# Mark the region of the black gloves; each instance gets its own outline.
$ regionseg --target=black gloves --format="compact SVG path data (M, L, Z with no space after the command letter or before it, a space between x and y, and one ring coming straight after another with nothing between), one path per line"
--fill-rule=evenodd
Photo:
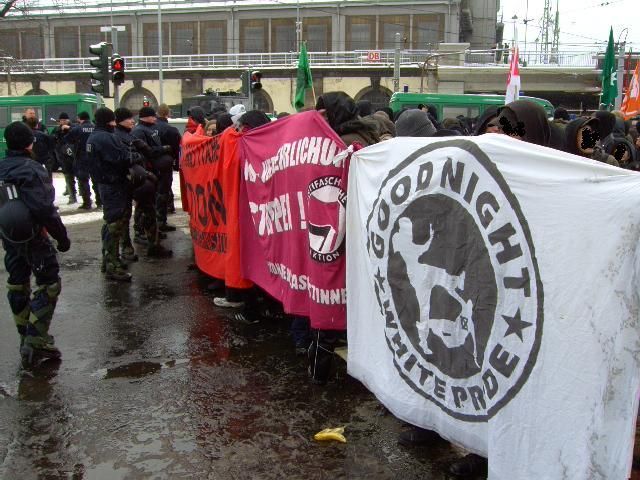
M68 237L65 237L64 239L57 242L57 250L60 252L66 252L70 249L71 243Z

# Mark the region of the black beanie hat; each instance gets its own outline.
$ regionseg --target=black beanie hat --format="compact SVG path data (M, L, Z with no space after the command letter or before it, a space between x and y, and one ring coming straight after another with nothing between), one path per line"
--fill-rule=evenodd
M204 124L205 122L205 113L202 107L196 106L193 107L188 110L188 115L192 117L194 121L195 121L200 124Z
M115 117L114 112L110 109L106 107L101 108L97 109L94 115L96 126L103 127L107 126L111 121L115 121Z
M24 150L34 142L34 137L31 129L27 125L20 121L17 121L10 124L5 128L4 135L8 149L17 151Z
M420 137L425 137L434 136L436 129L430 119L428 113L421 110L413 109L403 111L396 121L395 124L397 136Z
M239 125L243 125L247 126L252 129L270 123L271 119L263 112L258 110L251 110L242 115L239 120Z
M156 114L155 110L151 107L142 107L139 111L139 115L138 113L139 118L150 117L150 116L155 118Z
M129 109L124 107L121 107L117 109L114 112L116 123L120 123L120 122L134 117L132 113Z
M69 115L65 112L61 112L59 115L58 120L68 120L70 119Z
M77 116L80 120L90 120L90 116L88 112L84 111L80 112Z

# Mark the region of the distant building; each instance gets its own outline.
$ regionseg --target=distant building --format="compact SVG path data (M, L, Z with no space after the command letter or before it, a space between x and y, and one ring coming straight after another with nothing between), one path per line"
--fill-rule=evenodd
M297 2L291 0L201 1L195 0L191 3L162 1L163 53L167 55L193 55L197 54L287 52L296 50L296 22L299 17L302 24L302 38L307 41L309 51L338 51L392 49L396 32L402 33L403 49L430 49L441 43L469 42L473 49L494 48L498 0L384 0L372 2L356 0L338 2L313 0ZM118 33L118 50L122 55L149 56L158 54L158 15L156 2L114 0L113 2L83 3L58 9L41 10L33 9L25 15L8 15L0 25L0 56L11 56L19 59L88 57L88 45L110 39L110 34L100 32L100 27L113 24L126 26L126 31Z
M367 99L377 106L387 105L393 89L392 51L384 61L361 68L357 59L367 56L367 51L394 50L396 33L401 33L402 51L415 53L403 72L403 83L417 89L421 81L419 67L430 51L447 44L448 50L495 48L498 0L351 0L337 1L251 0L217 1L194 0L190 2L162 1L162 51L167 67L163 79L163 100L173 106L181 104L184 98L202 93L206 88L222 91L240 88L239 68L268 68L262 83L265 87L255 95L255 105L266 111L290 111L295 84L295 68L298 20L308 51L323 61L313 64L315 94L342 89L357 99ZM74 5L44 9L31 9L25 14L11 13L0 22L0 58L0 91L0 95L10 94L82 93L91 91L87 63L78 59L90 57L89 45L111 40L111 32L100 32L101 27L113 25L126 27L117 36L117 52L127 58L127 78L120 90L122 105L138 109L146 96L154 106L159 100L158 65L158 0L84 0ZM440 88L463 92L464 82L458 81L450 85L440 82ZM338 52L366 51L361 55L342 55ZM235 53L245 55L234 60Z

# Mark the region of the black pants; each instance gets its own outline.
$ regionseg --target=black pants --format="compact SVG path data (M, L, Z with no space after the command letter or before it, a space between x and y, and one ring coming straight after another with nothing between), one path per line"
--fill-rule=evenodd
M311 345L308 352L309 368L309 373L313 382L320 385L324 385L329 379L333 372L335 357L334 351L336 346L341 342L346 340L346 331L324 330L312 330L311 335Z
M165 224L167 221L167 213L170 194L172 189L173 173L173 158L169 155L164 155L154 160L153 165L154 173L158 180L156 187L156 217L159 225Z
M106 223L111 223L123 219L126 215L130 201L130 195L128 191L128 181L124 178L121 183L115 184L99 184L99 189L101 198L103 205L103 217Z
M20 338L21 346L25 343L37 348L54 342L48 333L50 324L61 288L58 263L55 249L47 236L41 234L25 244L16 244L2 240L5 251L5 267L9 276L7 284L7 297ZM35 275L36 287L32 296L31 283L31 274Z

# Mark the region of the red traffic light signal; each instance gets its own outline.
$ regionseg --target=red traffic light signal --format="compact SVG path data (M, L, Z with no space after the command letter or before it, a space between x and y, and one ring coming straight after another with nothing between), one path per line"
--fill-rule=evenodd
M124 71L124 59L120 58L116 58L113 62L113 63L112 67L114 72L120 71Z
M125 77L125 60L116 53L114 53L112 57L112 65L111 63L112 71L112 80L115 85L120 85L124 83Z
M143 107L148 107L150 106L150 102L148 98L146 97L144 97L143 100Z

